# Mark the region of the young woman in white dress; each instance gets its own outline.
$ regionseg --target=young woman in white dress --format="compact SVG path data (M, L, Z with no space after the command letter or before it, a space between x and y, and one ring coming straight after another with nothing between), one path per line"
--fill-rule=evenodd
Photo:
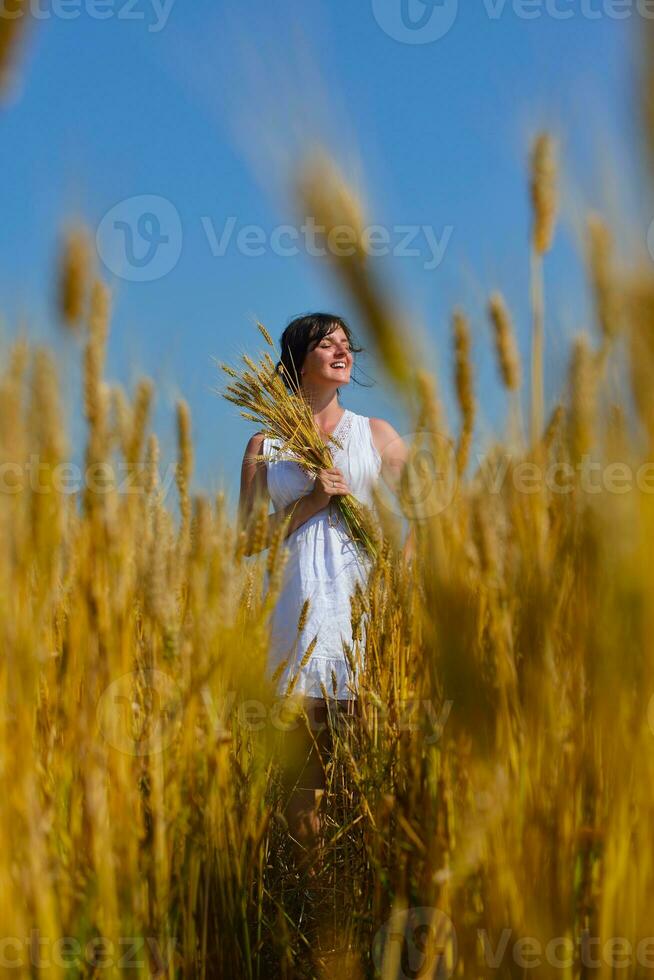
M334 468L321 470L314 479L290 459L275 459L278 442L257 432L247 443L242 463L239 514L245 525L262 495L271 501L275 512L269 515L269 534L291 512L286 541L288 557L281 591L272 616L268 668L270 677L278 671L278 692L283 695L294 678L293 693L301 696L313 733L296 731L294 750L303 757L300 784L291 793L287 810L291 834L300 847L312 844L318 828L318 808L324 785L324 758L318 758L312 747L329 754L329 741L323 685L333 710L355 714L356 701L353 676L344 651L344 641L352 645L350 598L357 582L364 586L370 567L369 555L347 535L334 498L349 493L372 506L371 488L380 476L393 491L408 452L396 429L383 419L365 417L339 405L339 387L350 382L356 348L348 324L339 316L318 313L292 319L281 337L280 363L290 377L290 391L300 388L311 405L315 423L325 442L333 435L342 443L342 450L330 443ZM310 599L303 630L298 635L298 622L305 599ZM299 666L315 635L318 640L305 666ZM265 463L252 458L260 454L267 456Z

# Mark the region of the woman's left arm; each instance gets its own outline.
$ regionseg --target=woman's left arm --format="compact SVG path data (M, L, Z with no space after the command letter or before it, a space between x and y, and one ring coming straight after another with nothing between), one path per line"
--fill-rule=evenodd
M380 418L370 418L370 425L374 444L381 457L381 475L384 482L395 496L397 496L403 471L409 457L409 449L404 441L391 424ZM403 556L407 561L413 558L415 551L415 528L412 521L408 531L403 548Z

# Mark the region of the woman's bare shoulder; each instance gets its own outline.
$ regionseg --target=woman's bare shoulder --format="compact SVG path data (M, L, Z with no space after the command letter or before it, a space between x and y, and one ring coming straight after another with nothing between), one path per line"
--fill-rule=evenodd
M249 457L263 453L263 445L265 436L265 432L256 432L250 436L244 451L244 458L247 459Z
M381 418L371 417L369 419L371 430L375 444L381 452L386 445L392 441L399 438L399 434L389 422Z
M265 462L257 457L263 454L263 444L265 433L257 432L250 437L245 449L241 469L241 480L239 502L239 515L250 515L255 501L259 495L267 495L268 491L267 484L267 472Z
M372 429L381 433L379 434L385 433L397 435L396 431L390 423L384 419L375 417L370 417L369 419Z

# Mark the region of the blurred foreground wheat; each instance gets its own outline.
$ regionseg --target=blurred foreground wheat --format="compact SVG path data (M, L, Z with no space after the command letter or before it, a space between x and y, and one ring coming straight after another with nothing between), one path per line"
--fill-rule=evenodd
M542 401L543 329L542 264L554 230L556 181L548 140L540 137L532 157L534 315L533 382L528 442L517 441L521 371L510 314L500 293L489 296L489 330L510 402L510 440L499 436L480 467L467 477L476 403L468 324L462 309L453 317L453 366L462 421L457 440L446 430L437 383L411 354L412 339L381 288L363 248L333 260L373 344L436 467L451 446L457 491L445 504L432 485L415 507L418 465L408 467L400 499L416 528L416 559L409 567L399 558L397 521L378 503L384 539L366 592L352 598L353 642L366 645L359 722L339 736L328 772L322 859L311 881L295 868L286 833L282 780L285 715L263 680L268 624L283 569L284 545L278 539L263 557L244 558L246 532L229 515L225 496L192 495L192 424L186 402L178 403L177 521L155 434L148 432L154 385L143 378L132 395L103 378L111 308L108 289L93 277L81 233L71 233L61 265L61 313L84 337L85 476L74 493L62 473L70 452L62 421L56 365L49 351L17 340L7 353L0 382L0 565L1 697L0 902L3 968L11 976L323 977L525 977L538 958L538 977L612 977L639 978L651 974L654 798L654 394L654 278L650 267L618 271L612 259L610 232L595 214L589 224L588 260L597 313L597 338L580 334L571 351L567 395L545 420ZM362 226L357 202L327 156L311 157L298 174L298 202L327 225ZM621 351L630 365L620 390L607 368Z

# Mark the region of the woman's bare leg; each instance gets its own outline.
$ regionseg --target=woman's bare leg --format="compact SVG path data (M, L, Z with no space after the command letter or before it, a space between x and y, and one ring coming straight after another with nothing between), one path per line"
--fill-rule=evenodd
M290 791L286 811L290 834L300 863L309 862L316 850L320 834L320 823L319 808L325 788L325 767L328 759L329 741L325 703L323 699L304 698L305 715L300 718L297 727L287 733L287 753L285 761L285 782Z
M330 700L328 707L324 699L305 698L303 703L306 716L302 718L296 729L288 733L291 737L287 744L290 756L286 761L286 784L290 791L286 812L290 832L300 864L308 864L316 859L322 830L321 803L326 787L326 767L333 754L333 735L328 718L343 732L354 723L354 717L358 715L358 704L356 700Z

